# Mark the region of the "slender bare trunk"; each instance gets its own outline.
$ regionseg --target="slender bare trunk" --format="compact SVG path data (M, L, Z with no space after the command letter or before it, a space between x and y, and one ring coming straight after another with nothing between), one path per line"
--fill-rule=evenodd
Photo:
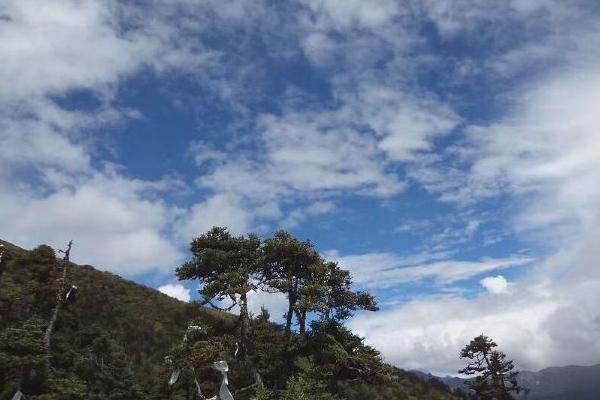
M48 359L50 355L51 339L54 328L57 321L60 309L64 301L64 297L66 285L67 270L68 268L70 253L72 245L72 240L68 244L67 249L63 251L61 250L58 251L64 254L62 265L63 266L62 277L60 278L58 290L57 292L56 303L54 308L48 325L44 337L44 346L48 357Z
M64 300L63 295L65 290L65 286L67 271L67 263L63 263L63 273L60 281L55 305L52 312L51 317L44 336L44 346L49 355L51 343L51 338L55 325L57 321L60 309Z
M3 249L4 247L5 246L0 244L0 277L2 276L4 269L4 268L2 264L2 258L4 254L4 250Z
M242 293L240 297L240 311L241 325L240 329L241 343L240 350L242 359L246 361L248 357L248 353L247 349L248 345L248 324L249 316L248 312L247 295L246 293Z

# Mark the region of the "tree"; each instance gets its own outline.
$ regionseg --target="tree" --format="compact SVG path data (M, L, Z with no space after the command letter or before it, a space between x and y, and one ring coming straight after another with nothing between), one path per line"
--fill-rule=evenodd
M464 358L471 360L466 367L457 372L468 375L477 375L466 383L483 400L509 400L514 398L511 393L513 392L517 394L525 389L518 385L516 378L518 374L514 369L513 360L506 360L506 355L498 350L494 350L498 345L488 337L483 335L476 337L467 345L462 350L460 354L461 359Z
M62 265L63 269L62 276L59 280L59 286L56 295L56 303L52 312L44 337L44 345L50 360L50 350L52 334L59 315L60 309L65 300L66 290L66 281L70 255L73 241L71 240L68 244L66 250L60 250L58 251L64 254Z
M379 382L386 373L379 352L364 344L364 339L353 333L338 321L329 320L325 321L313 321L306 353L314 365L305 373L314 374L313 378L324 377L331 391L336 391L340 382Z
M327 392L325 384L320 381L306 377L303 373L293 377L288 381L286 388L283 392L282 400L336 400L340 398L332 393Z
M339 267L338 263L332 262L325 262L326 271L322 305L322 319L327 320L332 319L337 321L341 321L347 319L352 316L353 311L359 310L378 311L377 303L374 297L368 293L360 291L356 292L351 290L352 280L350 272Z
M266 285L286 295L288 302L288 310L285 315L286 320L285 331L290 336L293 318L295 314L298 321L300 333L304 335L306 326L306 314L317 307L323 288L323 278L325 270L320 257L310 241L300 241L284 231L279 231L271 238L266 240L264 244L264 252L265 262L263 266L263 273Z
M180 386L186 390L189 396L190 388L194 387L196 392L200 398L204 398L203 391L214 390L213 385L207 383L214 374L210 367L216 361L226 359L226 349L230 347L229 338L225 335L219 336L212 334L200 325L200 321L191 321L187 330L181 343L173 347L166 358L167 366L172 370L173 374L169 384L172 386Z
M218 309L231 310L235 305L239 306L240 340L240 353L243 358L247 357L249 315L248 311L247 294L250 290L257 288L261 261L261 241L256 235L240 236L233 236L224 227L215 227L206 233L194 239L191 244L192 259L176 269L176 274L180 280L197 279L203 285L199 292L203 298L203 303ZM231 306L224 308L214 304L215 299L220 302L227 299L231 300Z

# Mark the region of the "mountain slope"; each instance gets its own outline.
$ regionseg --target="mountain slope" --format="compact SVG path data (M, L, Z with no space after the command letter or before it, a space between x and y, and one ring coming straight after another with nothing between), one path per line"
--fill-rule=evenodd
M139 387L151 387L156 392L157 376L167 371L161 371L165 355L173 344L180 340L189 320L198 317L211 321L222 317L213 312L178 301L157 291L123 279L110 273L99 271L90 266L78 266L70 263L67 278L67 284L79 287L76 295L61 309L52 342L53 366L59 370L68 371L84 369L80 364L95 358L87 354L103 342L114 353L121 353L131 370ZM6 248L0 269L0 329L14 327L34 316L47 322L56 297L59 264L54 259L50 248L42 247L30 252L2 241ZM223 318L224 323L232 318Z
M194 319L202 326L208 327L213 335L230 335L236 328L236 319L230 314L208 310L196 304L183 303L157 291L92 267L69 264L66 286L77 285L78 291L62 306L52 339L52 355L49 361L45 357L41 340L55 302L63 262L56 259L54 251L47 246L40 246L30 252L0 240L4 247L4 255L0 264L0 400L10 399L19 385L34 398L47 400L52 399L179 399L190 398L190 387L180 386L173 392L166 386L170 371L164 361L171 348L180 342L190 320ZM373 399L457 399L443 386L429 384L402 370L392 368L386 381L366 383L354 383L347 385L342 398L362 400L366 396ZM281 328L273 324L262 325L261 329L266 330L265 336L258 336L258 342L275 356L275 342L283 336ZM277 369L264 371L265 382L277 380ZM236 385L236 369L232 368L232 387ZM47 383L51 374L53 384Z
M600 399L600 364L592 366L575 366L553 367L543 369L537 372L527 371L522 371L519 375L518 380L520 385L528 389L528 392L520 395L517 399L528 400L595 400ZM441 381L451 388L458 388L462 390L467 390L466 380L458 377L439 377L418 371L412 371L418 376L424 379L436 379Z
M600 399L600 364L592 366L576 366L554 367L547 368L536 372L523 371L520 375L519 379L522 385L530 389L530 392L521 398L529 400L565 400L569 399L588 400L595 400Z

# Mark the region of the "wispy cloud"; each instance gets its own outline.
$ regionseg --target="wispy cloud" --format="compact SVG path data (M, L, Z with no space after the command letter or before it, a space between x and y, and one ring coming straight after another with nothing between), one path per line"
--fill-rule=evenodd
M446 254L423 254L420 261L414 257L404 257L390 253L375 253L356 255L336 256L336 253L330 253L342 266L349 269L352 273L356 284L365 288L382 289L393 287L402 284L418 282L424 280L432 280L440 285L447 285L481 275L487 272L521 266L531 263L533 259L529 257L521 257L517 256L499 259L487 259L475 261L445 260L431 262L437 258L444 258Z

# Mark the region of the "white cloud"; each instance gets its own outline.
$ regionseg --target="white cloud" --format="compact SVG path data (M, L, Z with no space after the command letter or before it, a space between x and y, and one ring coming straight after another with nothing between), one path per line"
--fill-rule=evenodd
M428 0L416 2L422 10L435 24L442 35L448 37L464 33L474 34L483 24L494 24L499 34L509 21L514 24L525 22L532 24L539 23L554 23L575 13L571 10L577 6L569 7L559 0L509 0L490 2L483 0ZM584 7L585 1L578 1L578 7Z
M412 165L408 174L432 191L439 193L442 200L455 201L464 205L473 205L482 200L508 194L514 197L507 223L517 232L530 239L535 235L546 245L552 243L557 249L564 242L568 244L584 227L597 221L599 213L597 205L600 200L600 190L595 182L599 181L599 121L592 105L600 100L596 94L600 85L598 70L600 55L592 44L600 42L600 34L588 32L584 35L586 44L578 44L578 52L570 52L572 59L571 65L558 68L524 88L512 94L513 107L505 118L495 123L467 127L467 142L448 150L443 162L440 158L431 162L423 160ZM468 165L466 170L451 165L457 160Z
M496 276L492 276L484 278L480 282L481 284L489 293L496 294L506 293L508 287L508 283L506 279L501 275Z
M358 333L365 336L368 343L381 350L386 360L404 368L455 374L463 364L459 357L460 350L472 338L482 333L490 336L499 343L509 356L516 358L519 367L537 368L553 361L547 352L552 344L541 329L543 321L556 310L552 303L519 304L511 300L503 299L501 304L482 298L474 300L468 300L458 296L446 296L412 301L402 306L367 317L359 316L350 322L350 327Z
M453 374L464 365L458 356L461 348L473 337L483 333L493 338L511 359L515 360L519 368L537 369L549 366L570 364L589 365L597 363L600 356L600 345L596 339L600 329L600 312L597 305L600 301L600 269L588 267L599 255L595 239L587 240L559 253L540 265L526 279L511 283L511 289L501 296L485 293L473 299L465 298L459 295L433 296L413 300L379 313L358 316L350 322L351 328L367 338L367 342L381 350L388 361L405 368Z
M468 222L466 227L465 228L465 233L467 236L471 236L476 233L479 228L481 224L481 221L477 220L472 220Z
M130 71L138 66L140 52L147 51L146 47L119 35L114 26L114 21L108 7L100 3L67 1L48 1L41 3L25 0L5 2L4 15L9 18L0 25L0 54L4 55L0 73L8 91L20 101L27 96L43 96L49 93L61 94L67 90L78 87L91 87L113 81L122 74ZM93 51L90 51L90 43L94 44Z
M165 230L169 227L171 210L159 201L144 199L144 192L155 190L145 182L125 179L115 175L97 175L86 183L76 187L63 187L48 195L41 196L31 192L14 189L0 196L0 230L2 237L30 247L45 243L61 249L69 240L74 239L73 260L80 263L87 263L116 272L128 275L159 269L170 269L180 256L178 251L168 238Z
M373 3L365 3L359 0L302 0L315 14L319 20L317 24L340 30L345 30L351 28L374 28L390 22L397 14L400 8L398 4L393 0L384 0Z
M167 284L162 286L158 287L158 291L159 291L169 296L177 299L184 302L189 302L191 298L190 290L180 284Z
M269 312L271 321L281 322L283 319L284 313L287 312L288 306L288 302L286 296L281 293L269 293L261 291L252 291L248 293L248 305L249 311L255 315L259 314L262 307L266 308Z
M282 226L289 228L294 227L305 221L306 219L330 213L335 210L336 206L334 202L330 201L318 201L303 208L297 208L291 211L285 219L281 223Z
M25 246L47 243L59 248L72 238L75 242L73 259L129 275L172 266L180 256L169 237L170 223L179 210L169 208L159 200L160 187L169 179L155 182L130 179L115 167L97 167L94 135L100 127L105 130L138 115L136 111L113 105L117 86L126 78L146 67L162 72L175 68L189 68L208 63L212 53L187 44L176 33L179 25L169 24L164 9L154 8L144 11L155 14L153 18L144 18L144 24L135 24L140 9L111 2L47 1L42 3L24 0L4 2L0 24L0 80L4 83L0 98L0 235ZM81 90L99 103L90 110L69 110L56 99ZM128 18L124 26L120 18Z
M378 289L384 289L407 283L412 283L428 279L434 280L437 284L447 285L492 271L521 266L531 263L533 259L526 257L513 257L472 261L444 260L431 262L432 258L445 257L445 253L425 255L420 257L406 258L390 253L373 253L369 254L340 256L329 252L329 256L339 262L341 266L350 270L357 285L367 288Z
M378 86L367 85L360 88L357 103L352 106L352 112L362 116L362 121L370 126L379 138L378 146L391 160L400 161L406 161L414 159L419 153L431 149L433 139L450 133L460 120L451 108L433 99L421 98L409 95L400 91Z
M263 115L258 118L259 137L255 140L258 148L226 158L221 153L217 159L210 157L216 165L212 172L198 178L198 184L215 192L215 197L235 198L241 213L244 209L250 219L257 219L256 210L262 210L265 202L279 210L283 202L296 208L284 219L284 224L292 225L306 216L315 215L314 204L330 205L337 194L348 193L386 198L398 195L404 188L404 184L393 170L394 164L413 159L432 149L432 142L436 137L447 135L460 120L448 107L432 99L414 97L401 91L365 83L359 93L340 91L341 106L326 110L287 111L280 115ZM198 157L204 160L209 152L200 146ZM306 199L319 199L311 205L305 205ZM326 210L320 209L320 214L333 211L329 205ZM273 213L271 217L280 218L280 213ZM298 199L305 201L296 204Z
M189 240L209 230L214 226L220 226L227 227L229 231L235 234L246 234L250 228L250 224L251 218L248 212L241 206L239 202L234 196L222 195L216 195L208 198L205 202L196 204L185 214L181 218L177 228L178 234L183 240Z
M597 306L600 302L600 268L595 268L600 234L600 171L600 121L594 106L600 102L600 58L597 50L600 36L587 31L572 51L567 51L569 63L529 83L527 87L511 94L512 108L504 119L487 125L468 128L468 142L452 148L448 155L470 164L468 172L432 162L433 168L417 170L418 179L431 189L440 193L443 199L469 204L500 195L512 196L511 218L505 221L521 239L537 239L553 255L542 261L524 278L510 284L510 290L506 290L506 281L490 276L481 282L489 291L472 300L456 294L416 299L374 316L358 316L350 325L360 333L366 335L368 342L381 349L388 360L404 367L454 373L463 365L458 358L458 351L474 336L483 333L492 337L521 368L536 369L554 365L597 363L600 358L600 347L597 338L600 327L600 313Z

